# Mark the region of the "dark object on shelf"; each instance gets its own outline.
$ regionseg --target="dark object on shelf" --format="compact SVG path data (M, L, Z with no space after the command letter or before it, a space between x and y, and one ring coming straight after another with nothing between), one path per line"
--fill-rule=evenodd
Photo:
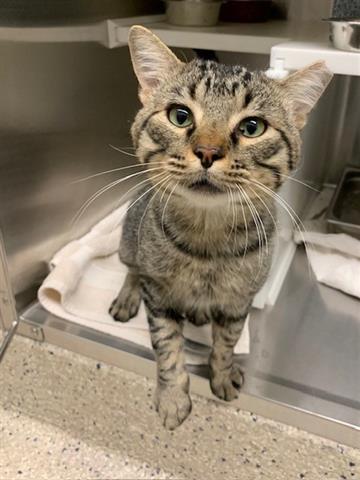
M146 15L163 11L163 6L161 0L134 0L125 2L120 0L32 0L0 0L0 26L46 26L95 22L107 19L121 17L129 17L139 15Z
M228 0L222 5L220 13L220 20L228 22L244 22L248 23L255 22L263 22L268 20L271 14L272 4L271 0Z
M345 169L343 176L335 192L327 213L327 220L330 232L338 233L346 233L355 237L360 238L360 168L354 168L350 167Z
M219 62L219 60L215 52L216 51L210 50L198 49L194 49L195 55L196 53L197 58L204 60L209 60L217 62Z
M332 18L356 18L360 19L360 0L334 0L332 11Z

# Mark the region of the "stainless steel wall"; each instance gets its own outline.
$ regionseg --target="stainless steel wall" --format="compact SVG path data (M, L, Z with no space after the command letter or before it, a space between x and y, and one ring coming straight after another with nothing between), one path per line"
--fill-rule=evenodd
M331 115L328 120L330 127L327 135L322 140L327 145L326 156L326 181L333 184L337 183L342 174L345 165L350 165L360 167L360 117L359 113L360 99L360 77L339 76L334 83L334 87L333 106L331 111Z
M97 44L40 44L0 43L0 224L4 235L13 287L16 293L26 290L29 286L38 284L47 272L47 262L55 251L68 240L77 236L106 212L111 209L124 189L120 186L108 192L92 205L79 223L71 228L71 220L83 202L101 186L120 176L116 174L104 175L83 183L70 184L74 180L96 172L134 163L135 158L118 153L110 148L109 144L124 147L131 145L128 136L129 127L137 106L137 85L131 69L127 48L109 50Z

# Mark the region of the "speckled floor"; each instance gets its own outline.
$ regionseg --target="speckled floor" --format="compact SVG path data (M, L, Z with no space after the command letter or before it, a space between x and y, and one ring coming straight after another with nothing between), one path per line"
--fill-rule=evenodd
M251 480L260 478L281 480L299 479L360 480L360 451L332 443L289 427L237 410L232 407L194 396L193 412L189 420L174 432L163 430L152 407L153 382L138 376L46 344L40 344L17 336L10 347L0 368L0 478L5 480L17 478L33 479L153 479L228 479Z

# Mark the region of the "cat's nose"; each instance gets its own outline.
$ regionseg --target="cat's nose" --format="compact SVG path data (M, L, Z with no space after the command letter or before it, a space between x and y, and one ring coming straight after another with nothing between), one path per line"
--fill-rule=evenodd
M197 145L193 150L194 154L199 158L202 166L206 169L210 168L215 161L220 159L224 157L224 151L221 147L213 146L209 146Z

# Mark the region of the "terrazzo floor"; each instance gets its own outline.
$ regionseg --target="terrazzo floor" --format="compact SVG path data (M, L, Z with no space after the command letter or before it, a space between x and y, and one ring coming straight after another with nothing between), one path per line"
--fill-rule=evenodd
M237 479L241 480L266 479L286 480L297 479L360 480L360 451L331 442L290 427L258 417L223 404L193 395L193 411L191 417L173 433L163 429L153 408L152 401L154 382L112 366L106 365L47 344L42 344L17 336L13 341L0 367L0 479L6 480L18 478L31 479L168 479Z

